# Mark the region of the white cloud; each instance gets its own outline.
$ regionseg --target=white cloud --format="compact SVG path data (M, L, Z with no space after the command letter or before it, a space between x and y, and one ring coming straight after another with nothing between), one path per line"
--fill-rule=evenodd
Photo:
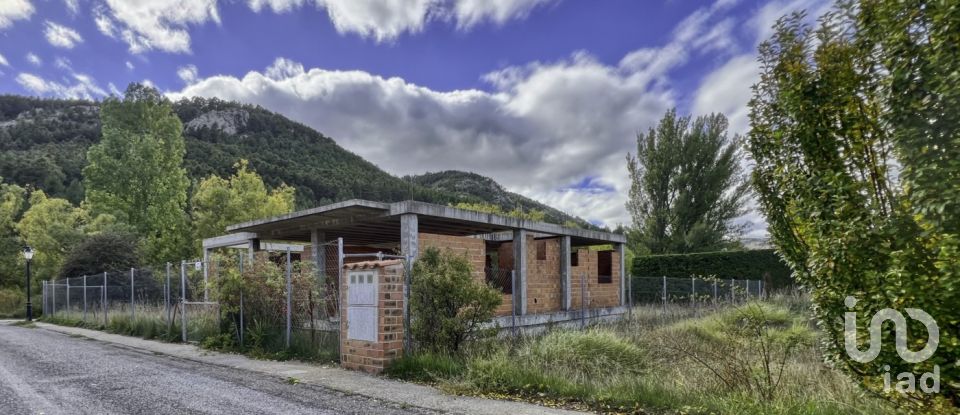
M105 0L106 8L99 8L94 11L95 19L98 29L107 36L118 37L127 43L132 53L141 53L151 50L184 53L190 52L190 36L187 30L188 26L201 24L211 21L220 24L220 19L216 0Z
M40 57L35 54L31 52L29 52L26 56L26 60L30 63L36 66L42 66L42 61Z
M10 66L8 61L1 53L0 56L0 66Z
M134 64L130 61L129 60L125 62L125 66L126 66L128 70L132 70L135 68Z
M54 65L58 68L64 70L70 71L72 70L72 66L71 62L68 58L62 57L57 57L54 62Z
M71 49L78 44L83 42L83 40L79 33L72 29L47 20L45 24L44 34L47 40L51 45L62 48Z
M79 0L64 0L65 5L70 13L74 15L78 14L79 10Z
M67 81L63 83L55 81L48 80L30 73L21 73L16 77L16 81L24 88L38 95L49 96L72 99L93 99L106 95L106 92L96 84L94 80L85 74L73 73L70 75L71 81Z
M118 97L122 97L123 93L111 82L109 82L108 85L108 89L111 95Z
M29 19L35 10L29 0L4 0L0 2L0 29L4 29L10 27L17 20Z
M754 54L743 54L730 59L724 64L703 78L694 98L693 109L693 114L702 115L717 112L725 114L730 122L729 131L733 133L746 133L749 128L748 109L747 105L752 95L751 85L755 84L759 79L759 68Z
M177 69L177 75L184 83L188 85L193 83L196 81L198 73L198 68L194 65L191 64L189 65L182 66Z
M711 6L677 27L667 45L631 52L616 65L605 65L583 51L564 60L509 67L488 74L483 78L494 87L492 91L467 90L437 91L396 78L386 78L361 71L336 71L305 67L294 61L280 58L264 71L252 71L241 77L219 75L201 79L169 96L174 99L192 96L216 97L261 105L334 137L341 145L395 174L412 174L449 169L472 171L493 177L509 189L540 200L590 220L602 222L610 226L630 222L624 207L628 186L624 155L633 150L636 132L654 124L676 102L668 84L668 74L696 54L717 50L715 41L699 42L725 21L714 12L722 6ZM586 177L600 187L577 188Z
M556 2L560 0L247 0L248 6L257 13L267 8L276 13L289 12L305 4L311 4L327 10L330 19L339 33L351 33L381 41L393 40L403 34L420 32L431 19L454 20L459 28L466 29L485 21L502 24L510 20L524 18L537 6Z

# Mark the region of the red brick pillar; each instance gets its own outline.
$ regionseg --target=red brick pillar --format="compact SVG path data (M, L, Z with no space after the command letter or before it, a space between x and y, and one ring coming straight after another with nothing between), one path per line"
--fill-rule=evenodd
M400 260L385 260L354 263L345 265L341 283L341 326L341 364L344 368L372 373L380 373L395 359L402 356L404 332L403 321L403 289L404 267Z

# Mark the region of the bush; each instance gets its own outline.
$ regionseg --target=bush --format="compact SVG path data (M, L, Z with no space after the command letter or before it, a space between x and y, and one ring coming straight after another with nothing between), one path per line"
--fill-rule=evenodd
M22 316L25 312L25 294L19 290L15 289L0 289L0 317L8 318Z
M789 268L772 248L762 250L732 251L699 253L639 256L633 260L632 275L640 277L688 278L692 276L713 276L720 279L763 280L769 290L791 287L795 284Z
M606 376L612 373L621 373L636 374L640 373L647 357L646 353L638 346L629 342L611 331L602 329L592 329L587 331L556 330L535 341L530 342L519 352L520 358L539 366L548 371L554 368L562 368L567 373L571 373L583 379L588 379Z
M422 350L441 353L458 353L463 345L473 340L488 337L495 334L496 327L483 327L493 318L495 309L500 305L502 298L499 290L473 278L471 267L466 257L457 255L449 251L442 252L434 248L428 248L415 263L411 290L410 309L412 319L411 332L413 339Z
M140 264L139 246L136 236L128 233L104 232L87 237L69 253L59 272L59 278L69 278L100 273L105 271L126 270L132 268L139 268Z

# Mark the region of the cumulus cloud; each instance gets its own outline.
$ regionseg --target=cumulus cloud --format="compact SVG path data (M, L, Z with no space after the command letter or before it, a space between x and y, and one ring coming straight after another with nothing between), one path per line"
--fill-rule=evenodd
M35 54L31 52L28 52L26 56L27 61L35 66L42 66L42 61L40 57Z
M429 170L460 169L491 176L508 188L588 219L611 226L630 222L624 207L628 186L624 155L633 149L636 132L651 127L676 100L668 84L669 72L688 61L691 56L716 50L732 26L717 14L730 4L724 0L702 9L676 27L666 45L631 52L611 66L582 51L562 60L507 67L483 76L491 91L469 90L437 91L396 78L387 78L361 71L338 71L304 67L299 63L281 57L263 71L252 71L241 77L220 75L201 79L170 95L172 99L193 96L216 97L261 105L334 137L340 144L395 174L417 174ZM589 177L589 186L576 185L583 182Z
M53 46L62 48L71 49L78 44L84 41L78 32L65 26L47 20L45 24L44 34L48 42Z
M10 66L8 61L1 53L0 56L0 66Z
M433 19L454 20L459 28L467 29L479 23L486 21L502 24L510 20L524 18L537 6L555 2L559 0L311 0L248 0L249 7L256 12L267 9L277 13L289 12L305 4L311 4L327 10L330 19L339 33L351 33L381 41L392 40L405 33L416 33L422 31L426 23Z
M0 2L0 29L5 29L13 25L16 20L30 19L29 18L35 10L33 6L29 0L5 0Z
M195 82L197 78L198 74L198 68L194 65L191 64L189 65L182 66L177 69L177 76L186 84L191 84Z
M198 25L208 22L221 23L216 0L155 0L147 1L105 0L105 4L95 9L94 18L99 30L107 36L120 39L127 44L131 53L141 53L152 50L157 50L167 52L186 53L190 51L190 36L187 31L188 25Z
M64 0L65 5L70 13L75 16L79 11L79 0Z
M72 73L69 81L62 82L52 81L30 73L20 73L15 79L21 86L29 91L38 95L48 96L71 99L87 99L89 100L104 96L106 93L92 78L87 75L78 73Z

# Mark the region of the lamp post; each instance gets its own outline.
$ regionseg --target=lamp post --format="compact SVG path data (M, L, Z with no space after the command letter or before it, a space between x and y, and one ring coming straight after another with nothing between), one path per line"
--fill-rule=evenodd
M33 317L32 314L31 287L30 265L34 254L34 251L28 246L26 246L23 251L23 254L26 261L26 320L31 322Z

